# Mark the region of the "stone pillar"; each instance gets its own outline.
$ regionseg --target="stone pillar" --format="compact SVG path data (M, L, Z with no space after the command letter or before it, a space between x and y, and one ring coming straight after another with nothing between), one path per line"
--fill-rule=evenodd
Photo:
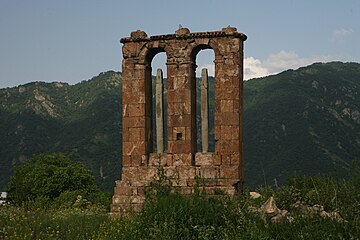
M147 154L147 153L152 146L146 141L148 132L146 131L147 127L146 120L152 112L147 110L149 103L146 101L148 93L145 92L146 87L146 67L141 64L132 64L134 59L124 59L123 64L123 69L131 69L132 71L125 70L123 76L123 96L122 101L123 111L122 115L123 121L123 166L127 165L131 160L133 158L137 158L141 159L143 155ZM130 165L135 164L135 163L130 163Z
M163 117L163 73L161 69L157 69L156 84L156 93L155 97L156 111L156 135L157 153L162 153L164 150L164 136L163 132L164 128L163 122L164 124Z
M241 192L243 182L244 178L243 173L243 164L242 125L242 114L243 110L242 99L243 75L242 77L243 51L243 40L240 38L223 38L215 40L221 51L215 54L215 117L214 121L215 129L215 152L221 159L221 166L220 175L227 176L230 172L234 173L233 178L239 180L236 184L237 188L237 193Z
M208 72L206 68L204 68L203 70L202 68L201 81L201 121L202 141L202 152L208 152L209 140L209 129L208 123L209 125L208 110Z
M168 103L167 101L168 109L168 153L173 154L187 154L187 155L195 153L196 139L196 130L195 126L196 118L195 112L196 108L195 87L195 81L192 81L193 64L191 62L179 57L178 59L175 58L174 62L169 62L174 59L171 58L168 59L167 68L167 84L168 92L167 90ZM192 165L191 161L189 161L185 164ZM191 157L186 159L191 159Z

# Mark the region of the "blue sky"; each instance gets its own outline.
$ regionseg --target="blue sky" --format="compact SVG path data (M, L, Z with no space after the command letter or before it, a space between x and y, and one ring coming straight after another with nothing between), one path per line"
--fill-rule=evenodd
M11 87L33 81L59 81L74 84L97 75L101 72L109 70L121 71L121 46L119 39L130 35L130 32L139 29L144 30L149 36L161 34L174 33L180 24L193 32L218 30L229 25L237 27L238 31L246 34L248 39L245 43L245 75L246 79L277 73L290 68L295 69L315 62L342 61L351 61L360 62L360 0L266 0L262 1L200 0L181 0L174 1L166 0L141 0L133 1L89 0L85 1L67 0L58 1L54 0L0 0L0 88ZM211 73L213 54L211 50L199 52L197 63L199 67L207 66ZM155 57L153 67L164 66L165 54Z

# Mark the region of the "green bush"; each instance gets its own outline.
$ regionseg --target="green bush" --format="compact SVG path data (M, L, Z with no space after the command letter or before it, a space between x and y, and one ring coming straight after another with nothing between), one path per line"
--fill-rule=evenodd
M29 161L23 163L15 168L15 174L11 179L8 186L8 199L13 202L19 205L29 201L39 201L35 199L46 199L52 201L59 197L63 192L72 192L77 191L89 194L92 193L99 193L100 191L94 182L94 178L91 173L83 164L71 161L71 159L63 154L59 153L52 154L35 156Z
M67 191L63 192L58 196L60 197L55 198L54 201L53 205L58 208L72 208L76 200L79 195L83 197L84 193L83 191L76 190L78 191Z

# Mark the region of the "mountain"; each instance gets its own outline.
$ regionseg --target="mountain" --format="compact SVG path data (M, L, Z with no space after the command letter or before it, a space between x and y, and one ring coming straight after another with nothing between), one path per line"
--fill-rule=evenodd
M360 148L360 64L334 62L315 64L295 70L289 70L276 75L246 81L244 85L244 139L245 161L245 182L246 186L270 185L274 184L274 178L280 185L287 178L296 174L310 174L334 172L344 177L354 160L359 160ZM21 162L29 159L35 153L63 152L69 154L76 160L82 162L91 169L99 186L106 191L112 191L115 180L119 179L121 168L121 73L109 71L75 85L36 82L13 88L0 89L0 190L4 188L13 172L13 167ZM213 92L209 92L210 100L213 99ZM214 78L210 78L210 87ZM210 108L210 119L213 112Z
M354 160L360 161L360 63L349 63L333 62L331 63L318 63L295 70L289 70L276 75L263 78L250 80L245 83L244 98L245 103L244 116L245 171L246 181L251 185L263 184L269 185L274 184L274 178L281 182L290 176L296 174L300 175L304 174L311 175L319 173L334 173L343 176L348 173Z
M13 166L29 159L34 154L54 152L62 152L70 154L74 160L82 162L93 172L97 183L103 190L112 191L115 179L119 178L120 172L121 148L120 128L121 120L121 74L111 71L99 75L90 80L72 86L64 83L51 83L35 82L13 88L0 89L0 96L0 189L4 188L9 178L13 173Z

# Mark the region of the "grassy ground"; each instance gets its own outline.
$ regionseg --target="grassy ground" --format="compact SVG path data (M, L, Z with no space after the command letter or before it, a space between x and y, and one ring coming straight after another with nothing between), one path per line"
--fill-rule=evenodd
M258 189L262 196L257 199L250 199L246 191L242 197L232 198L227 197L213 198L201 194L201 187L198 194L183 196L176 194L160 194L148 200L140 213L132 213L128 217L118 218L108 218L107 209L97 206L76 204L71 207L54 207L40 208L36 204L19 207L9 205L0 207L0 239L128 239L360 239L360 174L353 174L352 178L346 181L327 176L309 177L300 177L291 179L285 187L276 189L268 188ZM270 218L262 216L252 210L260 207L270 196L274 196L278 207L290 211L288 217L281 222L272 222ZM291 205L298 201L307 206L318 204L323 205L326 212L338 211L344 221L296 212Z

